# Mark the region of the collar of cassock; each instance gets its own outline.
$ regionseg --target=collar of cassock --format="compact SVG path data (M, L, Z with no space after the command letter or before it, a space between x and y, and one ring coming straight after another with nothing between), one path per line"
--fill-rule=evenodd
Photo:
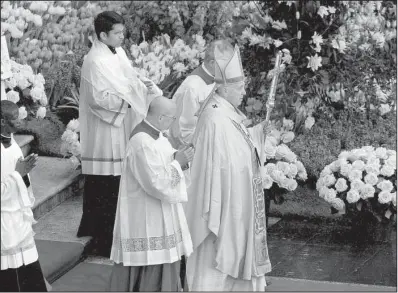
M136 126L130 136L130 140L135 134L142 132L146 133L156 140L159 138L161 133L165 137L167 137L167 135L158 130L158 129L151 124L145 119L141 121L141 123Z
M208 85L214 83L214 76L209 73L206 69L203 64L202 65L198 67L190 74L188 75L196 75L202 78L204 82Z
M107 45L107 46L113 54L117 54L116 49L114 47Z
M94 42L98 45L102 46L106 46L113 54L117 54L115 47L114 47L107 45L101 41L97 39Z

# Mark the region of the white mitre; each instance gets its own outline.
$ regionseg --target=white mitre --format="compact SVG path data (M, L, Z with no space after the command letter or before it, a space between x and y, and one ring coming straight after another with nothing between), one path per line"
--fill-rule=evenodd
M218 84L232 84L244 81L244 74L240 56L239 48L236 44L232 52L232 45L225 41L225 46L216 46L214 51L215 61L215 82Z

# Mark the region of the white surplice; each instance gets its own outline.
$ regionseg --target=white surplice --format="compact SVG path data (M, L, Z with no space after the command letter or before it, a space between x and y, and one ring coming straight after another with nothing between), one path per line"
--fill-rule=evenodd
M117 263L121 263L125 266L143 266L173 263L181 259L182 255L190 255L192 251L192 244L184 212L180 202L187 202L187 196L184 175L178 162L172 158L175 151L168 140L160 133L158 140L145 132L139 132L132 137L127 147L126 157L123 163L123 170L121 178L115 223L112 249L110 259Z
M198 118L197 114L202 104L213 92L215 88L214 76L210 74L203 64L195 69L182 83L173 96L172 100L177 104L177 112L176 116L177 118L171 125L169 139L175 148L179 148L184 144L188 144L192 142L193 135L197 124ZM190 169L184 171L187 186L189 186L191 181L190 174Z
M193 141L196 149L191 168L191 174L192 182L188 189L189 200L185 207L185 212L192 239L194 250L187 263L187 279L189 289L193 291L263 291L266 284L264 275L272 270L268 254L266 231L264 198L255 149L260 153L263 145L264 137L262 123L248 130L242 123L246 118L242 113L221 97L216 94L208 100L199 119Z
M82 174L101 175L112 175L117 176L121 174L121 166L130 134L134 127L145 117L151 100L156 96L164 94L156 85L151 93L140 79L145 80L133 68L122 47L116 48L117 54L113 54L107 45L95 39L90 51L84 60L82 68L80 90L79 114L80 130L80 138L82 153Z
M35 244L32 226L36 222L33 217L32 208L34 203L34 199L31 187L27 188L23 179L19 173L14 169L19 158L23 157L22 151L12 137L10 146L6 149L1 143L1 270L5 270L9 268L17 268L34 262L38 260L38 253Z

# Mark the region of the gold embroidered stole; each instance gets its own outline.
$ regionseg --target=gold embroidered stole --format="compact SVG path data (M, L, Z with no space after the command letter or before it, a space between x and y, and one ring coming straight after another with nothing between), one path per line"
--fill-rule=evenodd
M259 158L257 150L254 144L250 134L246 128L232 119L231 118L232 123L239 131L243 136L251 149L251 154L253 173L253 178L252 183L253 189L255 217L254 222L254 232L255 230L254 238L255 260L255 269L257 274L257 268L269 264L269 259L267 246L266 227L266 221L265 206L263 189L262 184L262 179L260 173L260 168L261 164Z

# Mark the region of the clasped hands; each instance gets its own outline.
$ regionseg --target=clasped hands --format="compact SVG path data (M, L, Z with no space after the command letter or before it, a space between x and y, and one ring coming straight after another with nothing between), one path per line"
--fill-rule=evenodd
M188 144L183 146L175 153L174 158L179 162L180 166L184 167L185 166L190 162L193 160L194 154L194 148L192 144Z
M22 157L18 159L18 160L16 164L15 171L17 171L21 176L22 177L26 176L36 165L37 164L38 156L37 154L31 154L24 159Z

